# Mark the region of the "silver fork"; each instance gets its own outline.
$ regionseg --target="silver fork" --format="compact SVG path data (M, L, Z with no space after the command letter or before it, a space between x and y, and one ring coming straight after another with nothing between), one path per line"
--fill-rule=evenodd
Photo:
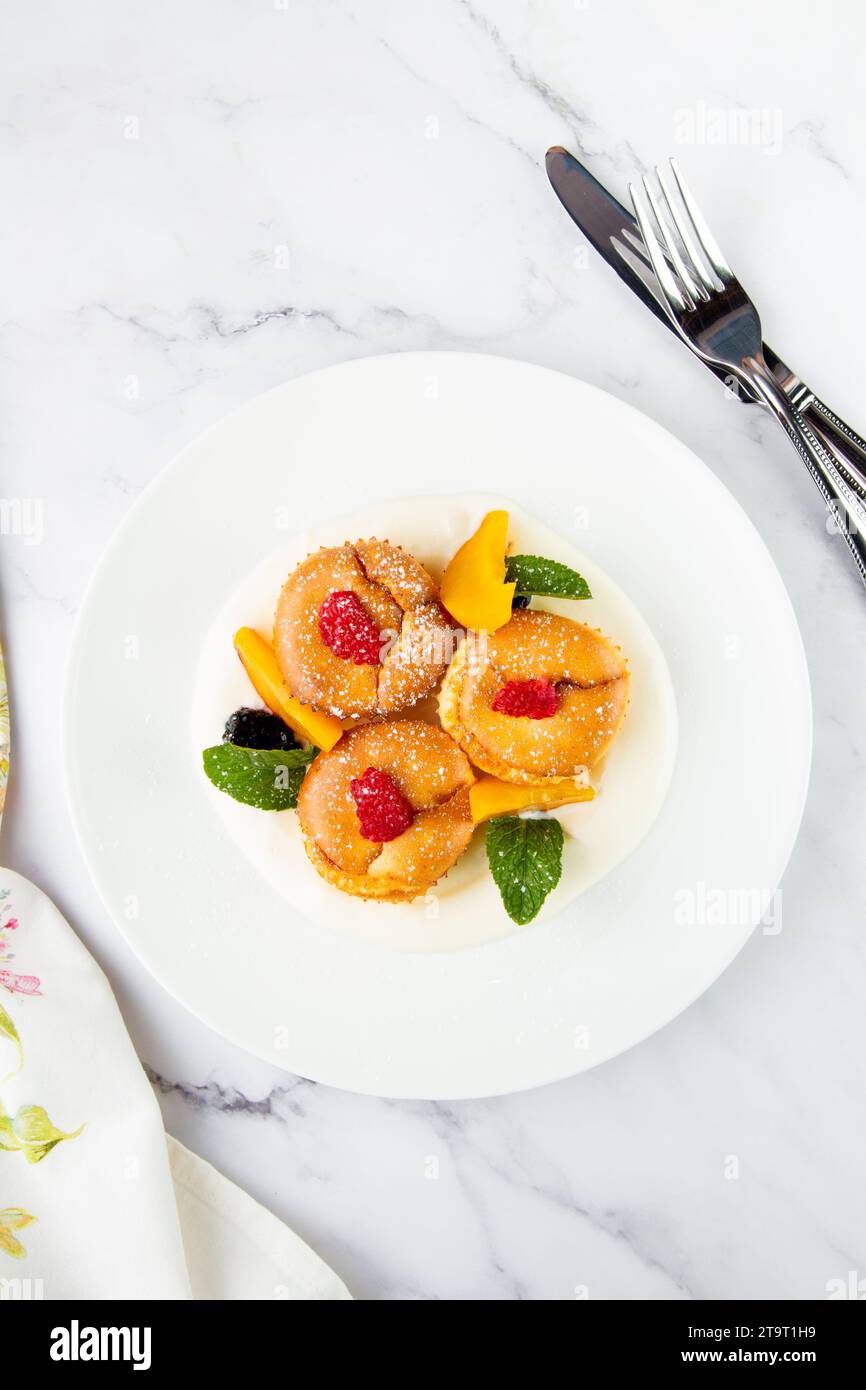
M840 473L835 462L775 380L763 356L761 324L757 310L725 260L674 160L670 160L680 200L670 193L657 167L658 195L646 176L643 182L652 218L634 184L629 188L635 215L672 323L683 340L705 362L728 373L751 390L782 425L809 470L852 555L863 583L866 587L866 504Z

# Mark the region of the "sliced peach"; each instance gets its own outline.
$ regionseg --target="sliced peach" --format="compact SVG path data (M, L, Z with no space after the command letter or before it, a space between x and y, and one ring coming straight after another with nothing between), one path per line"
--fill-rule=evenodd
M456 552L444 572L441 588L441 600L448 611L465 629L493 632L510 620L516 583L505 583L506 565L505 558L509 517L506 510L495 510L486 514L476 531Z
M273 648L259 633L248 627L241 627L234 636L235 648L254 687L269 709L281 718L298 737L325 751L331 750L344 731L341 722L330 715L318 712L291 695L285 686Z
M595 792L592 786L567 780L555 784L539 785L518 785L503 781L491 775L482 775L471 787L469 793L470 808L473 822L478 824L496 816L514 813L530 809L554 809L567 804L594 800Z

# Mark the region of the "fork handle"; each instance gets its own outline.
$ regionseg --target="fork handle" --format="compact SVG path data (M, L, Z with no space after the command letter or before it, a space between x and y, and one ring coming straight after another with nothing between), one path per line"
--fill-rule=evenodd
M783 427L809 470L854 560L862 583L866 586L866 505L858 492L851 487L839 471L832 456L824 447L778 384L763 361L750 357L743 362L743 371L760 402L766 405Z
M842 445L846 446L852 460L859 467L859 471L866 473L866 442L849 426L829 409L819 398L812 396L809 402L809 409L821 422L824 429L830 432ZM802 410L804 404L795 404L795 408Z

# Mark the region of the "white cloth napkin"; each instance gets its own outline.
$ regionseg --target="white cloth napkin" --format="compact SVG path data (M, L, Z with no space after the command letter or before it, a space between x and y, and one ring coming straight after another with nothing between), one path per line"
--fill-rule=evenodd
M208 1164L165 1136L158 1106L132 1046L106 978L48 898L16 873L0 868L0 1297L167 1299L350 1299L344 1284L293 1232Z

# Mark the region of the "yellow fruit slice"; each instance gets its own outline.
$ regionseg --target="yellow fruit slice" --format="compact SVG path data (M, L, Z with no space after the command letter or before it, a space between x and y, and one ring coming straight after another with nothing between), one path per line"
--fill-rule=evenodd
M344 731L341 722L330 715L318 712L293 697L286 687L273 649L259 633L248 627L241 627L234 636L235 648L254 687L269 709L286 723L298 737L328 752L336 743Z
M444 573L440 592L442 603L462 627L472 630L493 632L510 620L516 583L505 583L506 565L505 560L509 515L504 509L488 512L476 531L453 556Z
M568 804L593 800L596 792L592 786L571 781L565 781L554 784L532 786L518 785L503 781L491 775L482 775L471 787L469 793L470 808L473 822L478 824L496 816L514 813L529 809L553 809Z

